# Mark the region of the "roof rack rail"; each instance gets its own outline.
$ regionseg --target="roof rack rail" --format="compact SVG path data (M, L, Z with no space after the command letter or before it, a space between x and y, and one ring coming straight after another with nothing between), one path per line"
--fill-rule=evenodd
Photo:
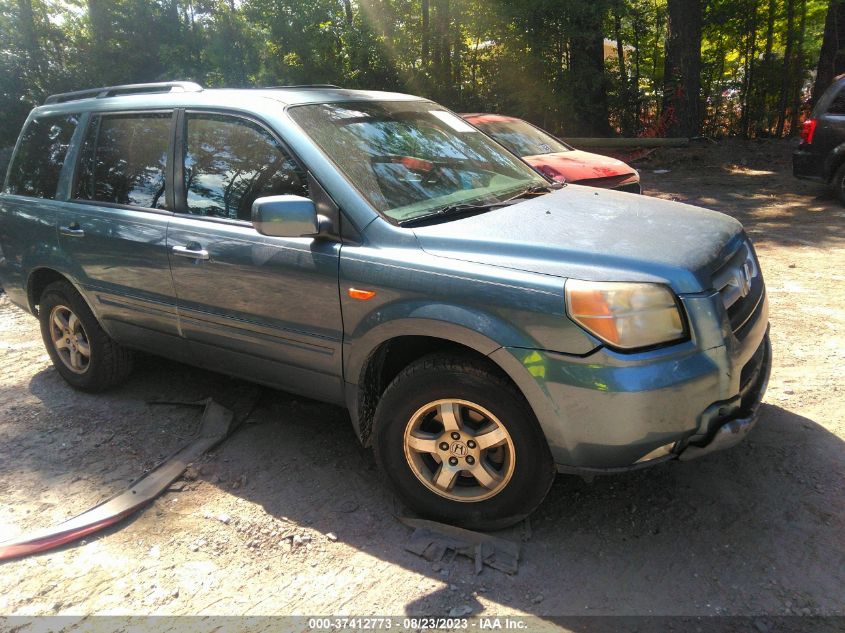
M51 95L45 100L44 104L54 104L89 98L101 98L120 95L168 92L197 92L203 90L202 86L194 82L180 81L166 82L130 84L89 89Z
M343 87L332 84L325 83L321 84L308 84L292 85L288 85L268 86L263 89L278 89L293 88L297 89L308 88L314 88L318 89L323 88L330 88L341 89Z

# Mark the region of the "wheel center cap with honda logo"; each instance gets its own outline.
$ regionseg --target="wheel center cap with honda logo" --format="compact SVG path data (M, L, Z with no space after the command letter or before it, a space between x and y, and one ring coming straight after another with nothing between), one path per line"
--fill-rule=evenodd
M469 450L465 444L457 441L452 443L450 450L452 454L461 457L468 455Z

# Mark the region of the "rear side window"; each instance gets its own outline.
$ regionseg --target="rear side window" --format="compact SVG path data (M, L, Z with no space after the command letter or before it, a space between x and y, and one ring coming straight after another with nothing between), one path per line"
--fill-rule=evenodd
M828 108L827 113L837 115L845 115L845 89L841 89L834 99L830 106Z
M79 114L64 115L38 118L31 121L24 132L17 152L13 160L9 174L7 193L18 195L54 199L59 179L69 144L78 123Z
M76 198L81 199L148 208L165 208L165 178L167 157L171 132L171 113L150 113L149 114L105 115L93 117L84 142L77 183Z
M186 120L186 148L184 170L187 210L190 214L251 221L251 205L256 198L269 195L290 194L308 196L306 175L273 136L256 123L233 116L201 113L188 113Z

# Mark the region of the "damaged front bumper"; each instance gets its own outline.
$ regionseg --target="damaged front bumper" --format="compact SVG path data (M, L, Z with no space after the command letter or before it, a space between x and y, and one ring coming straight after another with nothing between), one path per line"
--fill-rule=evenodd
M558 472L587 476L627 472L649 467L663 462L675 460L687 461L732 447L742 442L758 421L759 410L770 378L772 359L770 339L767 333L753 356L744 368L739 395L729 400L715 403L702 413L702 427L707 431L664 444L644 455L633 464L627 466L604 468L574 467L558 464Z
M714 417L710 424L710 430L705 436L692 436L683 445L672 452L680 459L685 461L703 456L713 452L729 448L741 442L757 423L760 405L769 381L772 357L770 340L767 334L755 355L749 363L749 375L744 378L738 398L738 408L735 413L720 417ZM714 406L717 416L720 409L724 410L726 402Z
M752 429L771 373L772 355L768 332L768 312L765 294L751 322L733 335L726 316L724 322L711 318L717 313L721 298L716 294L685 298L685 307L693 325L692 339L670 347L636 354L621 354L603 348L585 357L567 356L550 351L502 348L490 356L510 373L532 406L549 444L558 472L586 475L618 473L645 468L667 460L691 459L735 445Z
M652 466L663 461L694 458L738 443L753 427L771 370L772 356L768 333L768 309L765 294L748 323L734 333L718 292L684 297L684 307L692 325L690 340L671 346L628 355L603 348L583 357L536 349L500 348L490 357L507 371L527 398L547 439L558 472L585 475L619 473Z

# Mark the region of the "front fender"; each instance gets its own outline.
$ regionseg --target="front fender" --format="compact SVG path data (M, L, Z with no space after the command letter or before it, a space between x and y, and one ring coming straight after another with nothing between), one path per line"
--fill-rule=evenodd
M340 263L339 286L344 328L343 363L347 403L357 429L365 428L377 400L361 394L359 386L368 386L368 378L364 375L374 354L388 340L408 336L429 337L462 345L488 357L503 347L539 349L582 355L595 349L598 343L566 317L563 295L563 280L557 277L438 257L421 251L413 237L405 236L395 247L381 248L365 245L343 247ZM360 293L351 290L366 291L368 299L359 300ZM493 359L509 375L509 370Z
M419 301L409 301L400 303L395 303L373 312L360 322L357 329L344 338L344 378L348 382L356 385L367 361L375 350L386 341L403 336L422 336L440 339L464 345L486 356L503 346L502 341L525 341L525 336L511 325L490 315L459 306Z
M367 385L366 372L376 353L384 343L398 338L410 336L428 337L461 345L487 357L512 379L525 396L538 418L549 419L548 398L540 396L538 384L524 375L527 369L514 360L503 345L502 341L519 341L523 343L516 349L526 349L531 339L507 322L488 314L460 306L417 302L408 302L393 306L380 316L391 319L380 323L362 324L361 330L344 339L344 370L346 399L356 433L366 443L373 408L366 412L378 400L370 401L362 394L360 385Z
M570 354L584 355L595 349L599 344L566 316L563 295L563 280L556 277L437 257L421 251L413 240L401 248L386 249L344 246L341 257L339 285L344 328L344 377L348 383L357 383L361 368L374 349L389 338L412 335L434 337L459 343L486 355L503 346L547 349ZM351 289L372 291L371 298L364 301L348 296Z

